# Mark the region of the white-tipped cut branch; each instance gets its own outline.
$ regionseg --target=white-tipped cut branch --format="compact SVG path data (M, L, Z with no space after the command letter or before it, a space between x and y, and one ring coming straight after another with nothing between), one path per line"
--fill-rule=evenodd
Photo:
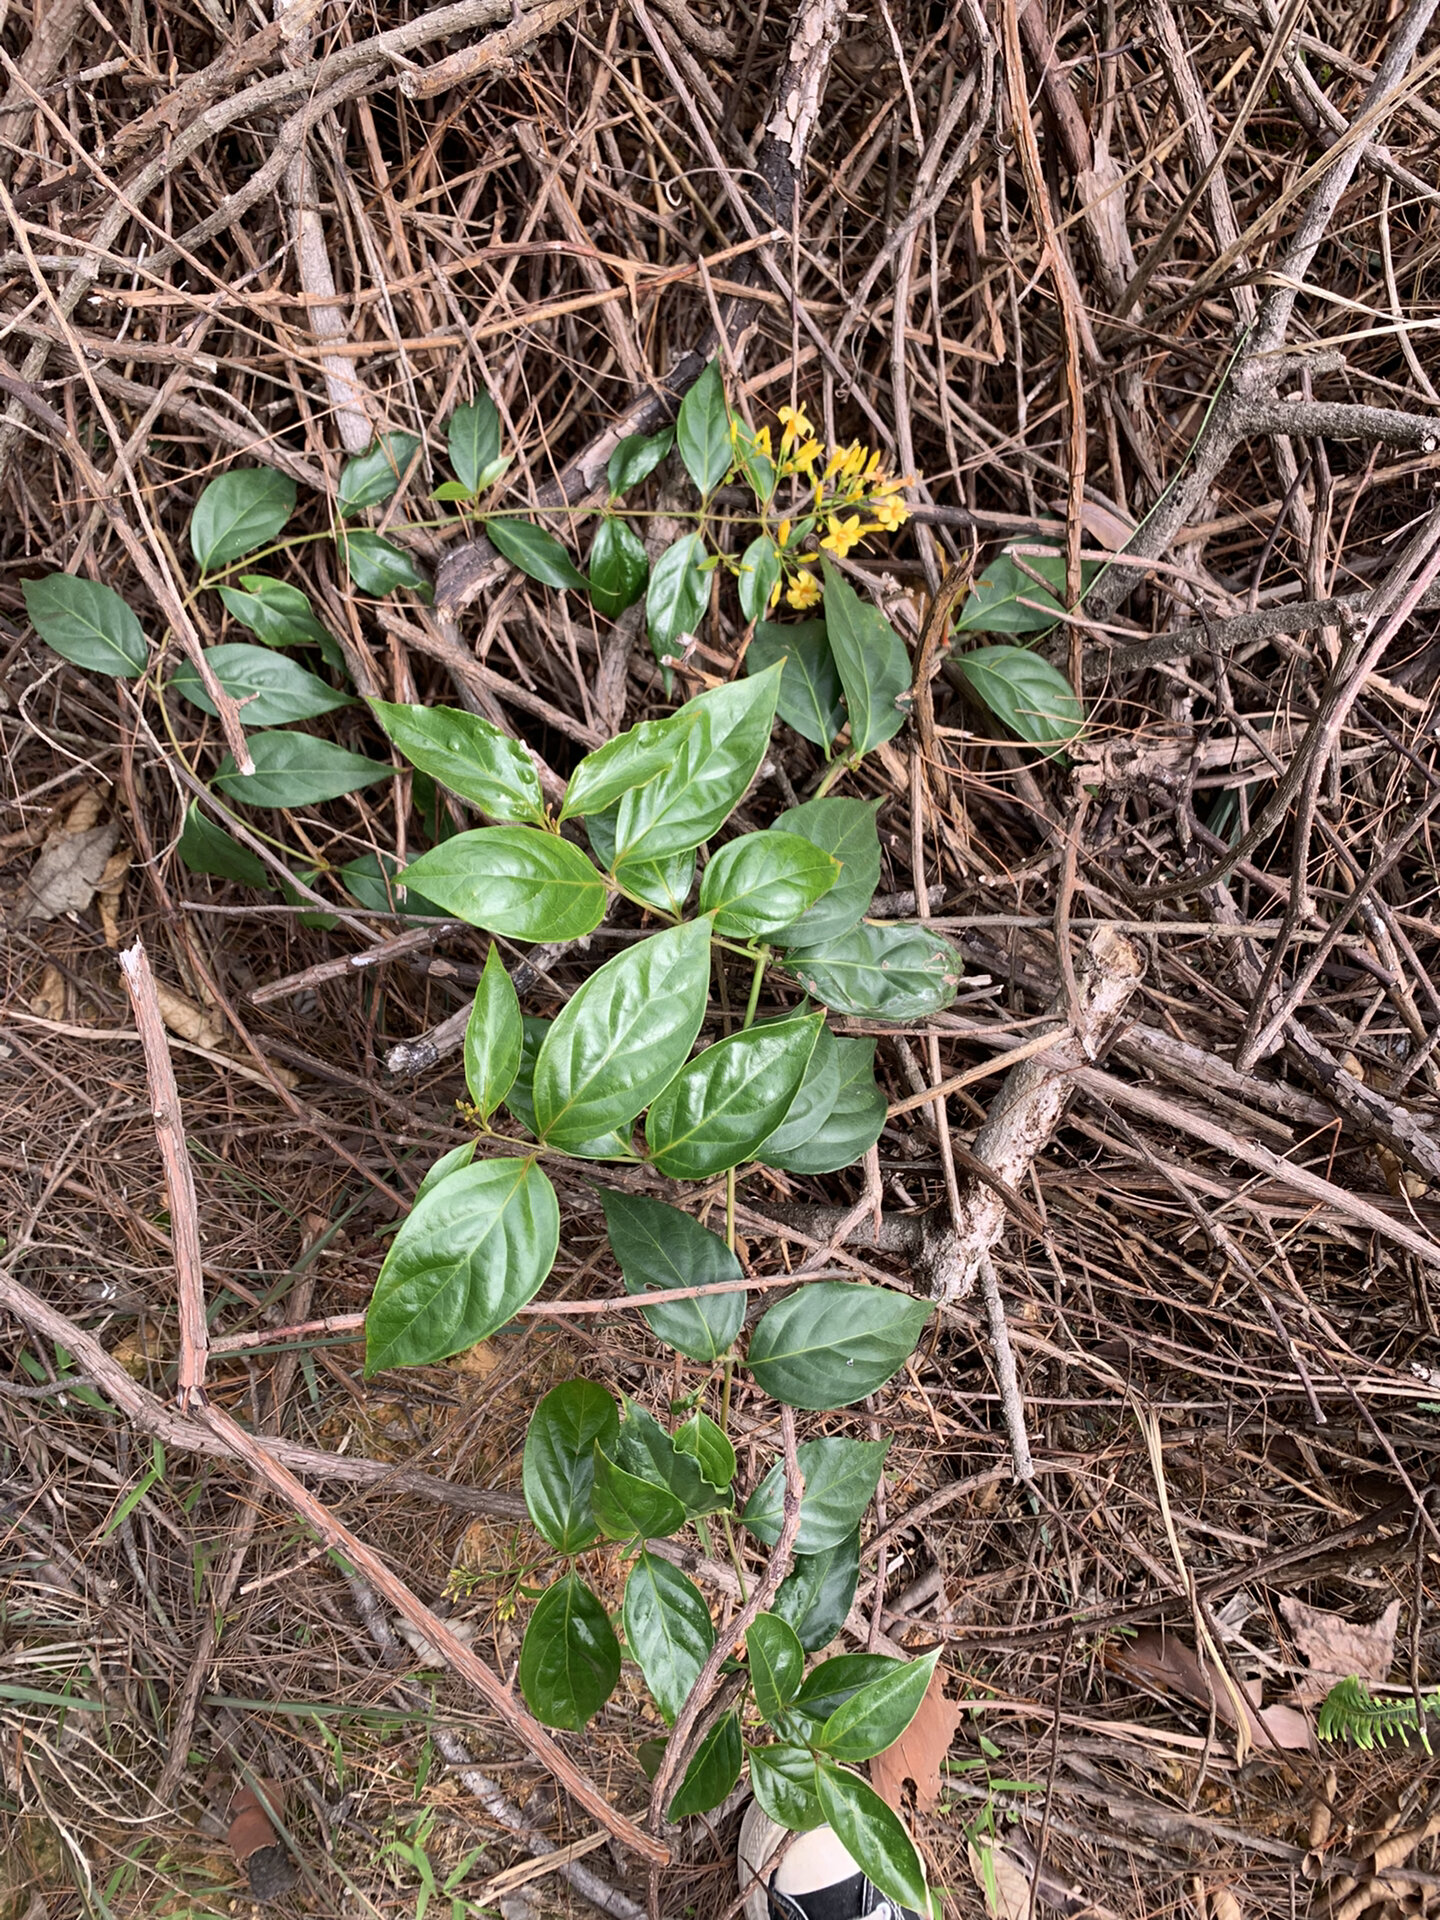
M208 1338L197 1202L176 1082L154 977L142 942L137 938L134 946L120 954L119 962L135 1015L144 1051L152 1112L165 1172L180 1319L180 1350L176 1399L182 1410L203 1403Z

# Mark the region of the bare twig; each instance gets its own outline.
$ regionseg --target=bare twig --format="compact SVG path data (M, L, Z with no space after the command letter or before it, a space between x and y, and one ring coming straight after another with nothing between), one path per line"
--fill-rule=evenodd
M178 1093L156 987L143 942L138 937L131 948L121 953L119 962L143 1044L153 1119L164 1165L176 1275L180 1330L180 1356L177 1377L177 1403L184 1412L205 1403L205 1373L208 1336L197 1202Z

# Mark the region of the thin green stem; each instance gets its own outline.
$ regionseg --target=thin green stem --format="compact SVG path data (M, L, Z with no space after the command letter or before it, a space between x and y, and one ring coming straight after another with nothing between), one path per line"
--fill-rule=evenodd
M755 968L741 1030L747 1029L753 1022L758 1004L761 985L770 955L770 949L765 945L757 950Z
M740 1590L740 1599L743 1606L749 1601L743 1565L737 1549L729 1515L723 1512L720 1516L726 1537L731 1562L736 1574Z
M853 753L831 762L810 798L819 798L827 794L845 773L852 771L859 765L862 755Z

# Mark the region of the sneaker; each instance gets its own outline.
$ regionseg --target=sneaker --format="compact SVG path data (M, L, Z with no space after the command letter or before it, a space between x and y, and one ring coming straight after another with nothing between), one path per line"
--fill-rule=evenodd
M769 1818L753 1799L742 1821L738 1847L738 1865L741 1887L747 1890L745 1904L746 1920L922 1920L911 1910L896 1906L870 1882L829 1825L795 1836ZM768 1864L788 1838L791 1842L777 1866Z

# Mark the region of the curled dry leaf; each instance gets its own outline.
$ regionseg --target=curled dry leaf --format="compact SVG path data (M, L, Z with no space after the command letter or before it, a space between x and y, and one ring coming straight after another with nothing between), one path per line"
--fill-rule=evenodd
M66 981L58 968L52 964L45 966L38 991L29 1002L29 1010L38 1017L61 1023L66 1020L68 999Z
M917 1807L924 1812L936 1808L942 1787L941 1769L962 1716L962 1706L945 1695L945 1671L937 1666L918 1710L899 1740L870 1761L870 1780L876 1792L893 1808L900 1811L905 1780L914 1781Z
M1154 1691L1179 1695L1208 1712L1213 1698L1218 1722L1227 1727L1237 1727L1235 1704L1222 1676L1211 1661L1203 1661L1177 1636L1157 1630L1145 1630L1107 1650L1106 1666L1131 1682ZM1246 1737L1258 1757L1278 1750L1306 1750L1313 1744L1309 1716L1286 1705L1259 1706L1259 1682L1246 1684Z
M299 1876L272 1822L272 1815L283 1817L284 1796L277 1784L270 1780L257 1780L254 1787L239 1785L230 1803L227 1841L239 1864L245 1869L252 1898L262 1902L277 1899L292 1890Z
M392 1623L396 1631L410 1646L416 1655L418 1664L424 1668L443 1669L449 1665L445 1654L433 1644L419 1628L397 1615ZM478 1621L450 1618L445 1623L454 1637L467 1647L473 1643L478 1630Z
M67 822L47 839L9 916L13 926L29 920L49 920L88 908L100 883L119 836L119 822L113 820L72 833Z
M1293 1635L1296 1647L1309 1664L1310 1672L1296 1687L1295 1699L1302 1704L1319 1702L1339 1679L1354 1676L1367 1681L1385 1681L1393 1661L1400 1602L1394 1599L1376 1622L1358 1626L1343 1615L1318 1609L1290 1595L1279 1600L1280 1611Z
M183 1040L212 1049L217 1048L225 1030L223 1018L213 1010L204 1010L178 991L157 981L156 988L162 1018L167 1028Z

